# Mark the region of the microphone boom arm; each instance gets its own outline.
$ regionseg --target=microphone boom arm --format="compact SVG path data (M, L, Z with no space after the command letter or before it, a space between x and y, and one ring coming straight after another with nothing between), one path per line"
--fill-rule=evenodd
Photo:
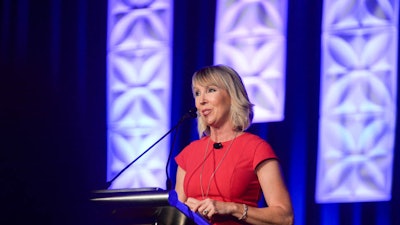
M192 108L179 120L177 124L173 127L166 133L137 157L123 168L117 175L113 177L110 181L106 182L106 189L108 189L115 180L127 169L134 163L138 160L145 154L150 150L157 144L162 140L169 134L178 127L181 123L187 119L192 118L196 118L197 116L197 112L196 114L197 109L196 108Z

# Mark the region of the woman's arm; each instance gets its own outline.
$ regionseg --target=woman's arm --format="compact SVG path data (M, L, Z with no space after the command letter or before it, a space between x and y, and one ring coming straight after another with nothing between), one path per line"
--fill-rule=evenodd
M268 207L261 208L251 207L248 208L246 221L251 224L286 224L290 225L294 223L294 218L292 206L289 194L285 185L281 172L279 162L276 160L266 160L259 165L256 169L256 172ZM236 213L236 217L240 218L243 215L240 213Z
M176 177L176 181L175 190L178 196L179 201L184 202L185 202L187 198L184 192L183 183L184 185L184 179L186 172L179 166L178 165Z
M244 220L250 224L259 225L275 224L292 225L294 221L292 206L289 194L283 180L280 169L280 166L277 160L268 160L263 162L255 169L266 201L269 207L260 208L247 206L247 211L245 214L245 206L239 203L218 201L208 198L203 200L199 200L192 198L187 199L185 203L190 207L192 211L197 211L210 219L214 214L231 215L239 219L243 218L244 215L248 217Z

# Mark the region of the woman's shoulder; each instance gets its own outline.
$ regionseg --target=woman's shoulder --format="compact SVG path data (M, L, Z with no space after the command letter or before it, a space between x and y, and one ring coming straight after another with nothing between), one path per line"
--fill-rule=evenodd
M200 149L204 149L204 145L207 144L207 137L202 137L202 138L195 140L191 141L188 145L186 145L178 155L177 157L178 159L183 158L189 157L190 158L200 152Z
M251 133L246 132L246 133L241 136L243 136L242 141L243 147L245 147L247 152L249 156L253 157L254 161L253 160L253 165L254 169L261 161L268 159L277 158L277 157L271 145L265 140L259 136Z
M265 142L266 144L266 140L263 139L259 136L252 133L246 132L245 132L240 136L239 136L241 141L248 142Z
M190 142L190 145L197 145L205 143L209 138L209 136L204 136L199 139L193 140Z
M206 143L207 143L209 137L208 136L204 136L199 139L193 140L184 148L194 148L204 145Z
M265 148L272 149L271 145L264 139L259 136L258 135L247 132L245 132L240 136L239 141L243 146L247 146L254 149L257 149L261 147L262 149Z

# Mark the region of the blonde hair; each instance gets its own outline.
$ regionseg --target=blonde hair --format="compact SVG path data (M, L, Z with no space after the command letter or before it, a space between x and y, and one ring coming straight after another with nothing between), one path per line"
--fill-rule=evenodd
M226 90L231 99L231 108L230 112L231 120L233 124L235 131L243 131L247 129L251 124L253 117L253 105L249 100L247 92L241 79L238 73L233 69L227 66L223 65L216 65L203 68L194 73L192 77L192 91L194 86L198 84L198 85L205 86L212 84ZM200 119L198 117L198 133L200 138L205 135L210 135L210 127Z

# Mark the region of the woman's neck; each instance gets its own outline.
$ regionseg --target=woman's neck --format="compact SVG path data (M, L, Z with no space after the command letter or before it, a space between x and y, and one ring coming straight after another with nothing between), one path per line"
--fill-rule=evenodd
M235 138L240 132L236 131L232 129L224 130L217 129L213 128L215 129L211 129L210 136L212 141L217 142L224 142L229 141Z

